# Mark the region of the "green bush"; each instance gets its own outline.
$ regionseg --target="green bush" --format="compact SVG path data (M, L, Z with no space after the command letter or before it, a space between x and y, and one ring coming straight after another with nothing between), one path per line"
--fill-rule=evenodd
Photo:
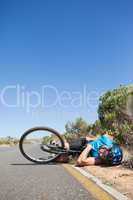
M92 129L92 125L89 125L84 119L80 117L81 118L77 118L74 122L70 122L70 120L65 126L65 132L64 136L67 141L71 141L71 139L82 137L86 136L91 130Z
M129 95L133 98L133 85L129 85L131 86L121 86L117 89L115 89L111 91L106 92L103 96L100 97L100 101L98 110L98 114L101 125L102 128L108 130L106 131L110 131L110 134L114 135L118 143L127 145L131 147L133 143L133 121L132 116L129 116L127 112L127 104ZM132 107L129 109L133 109Z

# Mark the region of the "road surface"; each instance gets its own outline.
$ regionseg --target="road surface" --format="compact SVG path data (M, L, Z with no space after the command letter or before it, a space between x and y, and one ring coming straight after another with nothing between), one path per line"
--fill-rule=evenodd
M23 158L18 149L18 147L0 147L0 200L69 200L92 200L94 199L84 187L72 176L68 173L62 165L51 164L49 165L37 165L30 162Z

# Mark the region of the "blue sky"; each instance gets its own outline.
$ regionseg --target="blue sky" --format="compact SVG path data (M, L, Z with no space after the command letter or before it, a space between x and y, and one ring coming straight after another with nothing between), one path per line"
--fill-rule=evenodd
M22 92L24 92L26 103L13 108L3 105L1 96L0 102L1 118L1 125L0 136L19 136L28 128L38 125L47 125L63 132L65 123L69 120L73 120L77 117L81 116L91 123L97 119L97 110L98 100L94 98L95 94L99 97L104 91L117 87L121 84L129 84L133 82L133 42L132 38L133 32L133 2L129 0L113 0L109 1L105 0L66 0L37 0L22 0L0 0L0 72L1 76L0 81L0 95L2 96L3 89L8 86L14 87L14 89L8 89L4 97L6 102L13 104L16 100L16 92L15 88L17 84L21 89L20 94L20 102L22 99ZM58 96L61 100L63 91L68 96L68 92L72 99L63 100L67 106L61 106L59 102L55 105L48 108L40 104L33 109L27 112L27 95L34 91L42 97L42 87L47 85L54 87L58 92ZM80 93L83 100L84 96L83 88L85 88L90 98L88 106L82 101L81 105L77 107L71 104L75 94ZM48 94L45 100L48 104L55 102L55 91L48 89ZM32 104L37 103L36 94L31 97Z

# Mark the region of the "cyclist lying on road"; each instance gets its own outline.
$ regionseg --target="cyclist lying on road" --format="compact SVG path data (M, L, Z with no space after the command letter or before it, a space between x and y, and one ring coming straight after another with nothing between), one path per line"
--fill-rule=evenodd
M102 134L101 136L97 137L91 137L87 136L86 138L80 138L73 141L69 144L70 143L65 142L65 147L66 149L77 150L79 149L80 150L85 146L86 146L80 155L77 160L77 166L99 165L102 164L113 165L117 165L121 163L123 154L122 155L122 151L118 144L117 144L114 142L112 137L107 134ZM67 160L67 156L63 155L56 160L59 161L66 162Z

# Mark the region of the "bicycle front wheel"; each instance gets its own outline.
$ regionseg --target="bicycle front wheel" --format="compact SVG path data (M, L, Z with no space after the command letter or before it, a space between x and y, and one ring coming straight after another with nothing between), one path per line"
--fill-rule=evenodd
M51 144L59 147L63 149L64 147L64 142L61 136L58 132L53 129L46 127L36 127L28 130L21 136L19 144L20 151L24 157L30 161L40 164L44 164L55 160L59 155L59 153L53 152L49 149L49 144ZM42 150L42 145L46 151Z

